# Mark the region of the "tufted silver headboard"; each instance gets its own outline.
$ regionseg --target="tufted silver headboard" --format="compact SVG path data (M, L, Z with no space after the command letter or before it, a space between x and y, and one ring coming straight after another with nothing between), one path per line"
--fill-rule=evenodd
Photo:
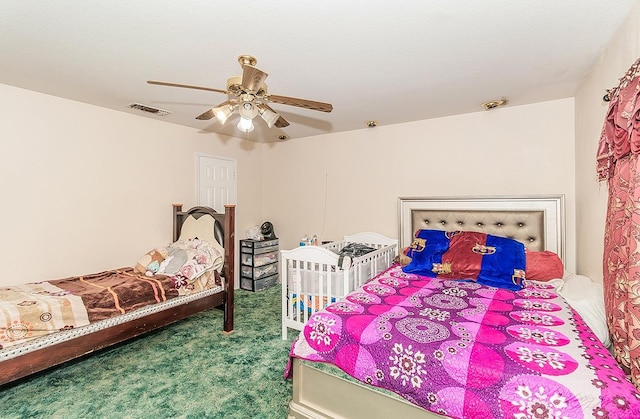
M512 238L521 242L530 250L549 250L558 254L561 260L565 261L564 229L564 195L544 196L448 197L399 198L399 218L400 222L399 245L401 249L409 245L413 239L415 231L422 229L434 229L450 231L459 230L470 230Z

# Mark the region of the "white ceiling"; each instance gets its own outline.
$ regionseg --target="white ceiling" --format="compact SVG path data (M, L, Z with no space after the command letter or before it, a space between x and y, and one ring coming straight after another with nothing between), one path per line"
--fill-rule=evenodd
M155 119L262 142L276 141L281 134L296 138L365 128L365 121L375 120L384 125L480 111L482 102L506 97L510 106L571 97L632 7L640 0L398 0L251 1L89 0L3 0L0 13L0 83ZM257 57L257 67L268 73L268 93L333 103L332 114L272 103L271 107L292 123L287 129L268 128L257 119L255 131L248 134L239 133L232 118L224 127L214 121L198 121L194 117L226 99L224 94L146 84L148 78L225 89L227 78L242 73L236 58L243 53ZM134 101L173 112L163 117L127 108ZM36 117L43 109L33 109Z

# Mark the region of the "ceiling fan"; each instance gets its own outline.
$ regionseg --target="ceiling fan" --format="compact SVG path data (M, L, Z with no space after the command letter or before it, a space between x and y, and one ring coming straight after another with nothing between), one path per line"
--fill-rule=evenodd
M228 99L196 117L200 120L208 120L214 118L223 126L228 118L237 110L241 118L237 128L244 132L250 132L254 130L253 120L258 114L263 119L269 128L275 127L280 128L286 127L290 124L267 104L269 102L299 107L307 109L325 112L331 112L333 108L332 104L327 103L291 97L269 94L265 82L268 74L255 67L257 61L255 57L248 55L242 55L237 58L243 70L242 76L235 76L228 79L226 90L177 83L152 80L146 82L150 84L210 91L229 95Z

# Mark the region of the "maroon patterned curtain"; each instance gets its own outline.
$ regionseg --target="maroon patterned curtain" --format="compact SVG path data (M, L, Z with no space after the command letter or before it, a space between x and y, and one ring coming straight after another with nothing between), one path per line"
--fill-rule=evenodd
M640 58L620 80L620 85L608 92L610 103L603 126L598 150L597 161L598 180L608 182L608 203L605 226L603 265L603 282L605 293L605 303L607 322L612 339L614 356L629 375L636 387L640 388L640 129Z

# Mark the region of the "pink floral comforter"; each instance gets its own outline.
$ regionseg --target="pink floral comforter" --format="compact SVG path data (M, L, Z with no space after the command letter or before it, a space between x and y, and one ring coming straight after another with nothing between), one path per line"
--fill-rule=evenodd
M640 395L598 339L579 316L551 286L529 284L522 290L514 291L484 286L476 283L452 280L446 281L405 273L398 264L393 266L343 299L314 314L309 320L291 348L291 357L333 364L362 382L390 390L427 410L454 418L640 418ZM285 371L285 377L291 378L291 359Z

